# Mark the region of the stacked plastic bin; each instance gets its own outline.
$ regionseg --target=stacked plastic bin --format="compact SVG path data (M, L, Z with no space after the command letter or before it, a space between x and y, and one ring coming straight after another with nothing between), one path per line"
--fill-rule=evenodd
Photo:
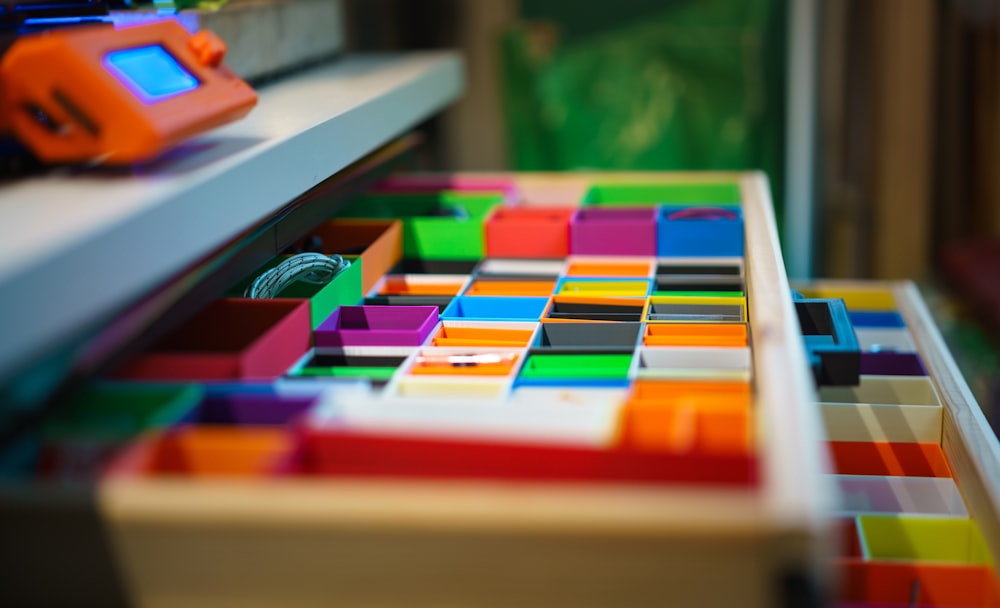
M841 577L840 598L846 605L939 606L996 606L1000 600L993 559L976 522L971 518L942 447L943 406L933 381L928 375L911 334L898 310L891 286L875 283L850 285L832 283L803 288L806 296L844 298L862 350L860 386L820 388L820 406L826 426L838 484L844 498L839 514L843 544L842 552L836 563Z

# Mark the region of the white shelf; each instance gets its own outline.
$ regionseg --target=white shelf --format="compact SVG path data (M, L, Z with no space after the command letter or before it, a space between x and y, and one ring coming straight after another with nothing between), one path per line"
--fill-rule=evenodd
M67 337L119 309L290 202L294 198L448 105L463 88L462 62L457 54L436 52L401 55L353 56L262 88L258 107L246 118L193 141L152 166L131 171L67 170L0 184L0 319L4 319L0 344L0 380Z

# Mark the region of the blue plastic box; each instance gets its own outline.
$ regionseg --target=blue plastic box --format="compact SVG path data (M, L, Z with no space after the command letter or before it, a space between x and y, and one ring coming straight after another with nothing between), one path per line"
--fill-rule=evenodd
M906 326L901 314L895 311L849 311L848 314L852 324L855 327L888 328L905 328Z
M665 205L660 210L657 228L657 255L664 257L731 257L744 255L744 220L741 207L735 205L715 206L677 206Z
M507 297L477 296L461 296L453 299L451 303L442 314L441 318L445 320L509 321L538 321L547 309L549 297Z

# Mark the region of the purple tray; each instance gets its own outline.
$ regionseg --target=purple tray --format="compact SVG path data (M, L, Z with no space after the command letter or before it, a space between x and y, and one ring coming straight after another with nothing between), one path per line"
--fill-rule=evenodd
M582 207L573 217L570 223L570 253L575 254L616 255L636 255L651 256L656 255L657 243L657 211L656 207L640 208L626 208Z
M342 306L335 310L315 331L315 346L322 347L365 346L420 346L437 325L439 318L439 308L435 306L390 306L370 305L368 306Z
M917 353L883 352L872 353L864 351L861 355L860 373L867 375L892 375L915 376L926 376L927 373Z
M209 395L186 417L185 422L195 424L228 425L284 425L304 414L311 409L317 400L315 396L288 396L265 392L244 392L238 393Z

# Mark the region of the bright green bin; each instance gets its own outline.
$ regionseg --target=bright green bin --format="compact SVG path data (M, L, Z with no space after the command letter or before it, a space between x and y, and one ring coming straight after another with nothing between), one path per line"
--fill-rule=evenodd
M397 369L394 367L304 367L296 371L292 372L292 376L309 377L332 377L355 378L367 378L374 381L388 381Z
M631 366L632 354L532 354L526 362L521 372L522 377L528 379L576 379L615 380L627 378Z
M362 277L362 258L355 256L343 256L351 265L340 272L329 282L325 284L310 283L302 281L291 284L279 294L279 298L306 299L310 302L311 328L316 329L337 307L357 305L363 299ZM246 287L261 274L273 268L289 256L279 256L270 261L229 291L229 297L242 297Z
M204 393L200 387L192 385L152 385L123 383L119 384L102 384L85 390L71 403L57 409L45 423L43 434L46 441L61 441L82 439L112 443L125 442L142 433L152 429L166 428L178 422L199 403Z
M593 185L585 195L584 205L647 205L658 204L711 205L734 204L741 202L740 188L737 182L697 182L693 183L629 184L615 184Z
M494 207L503 203L505 194L498 192L475 192L441 191L442 192L386 194L365 196L350 205L339 217L370 218L400 218L403 222L403 254L405 258L436 260L477 260L484 257L484 229L486 218Z

